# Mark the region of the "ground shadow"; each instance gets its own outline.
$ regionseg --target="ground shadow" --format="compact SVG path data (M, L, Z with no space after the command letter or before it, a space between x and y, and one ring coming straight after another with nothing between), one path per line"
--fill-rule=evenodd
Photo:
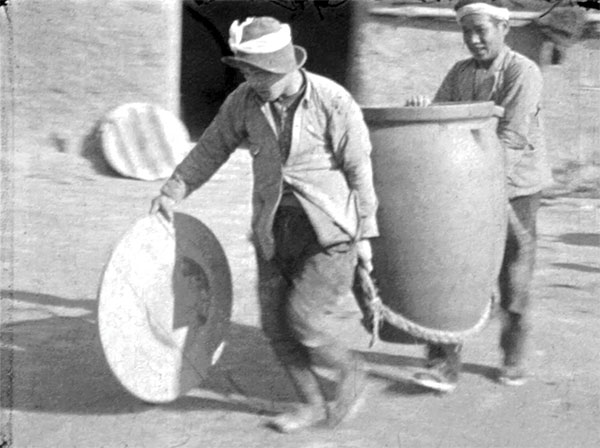
M378 373L378 365L396 366L401 370L406 368L419 369L424 366L424 357L412 357L400 355L368 352L363 354L368 362L373 366L371 375L386 379L394 380L398 379L398 383L393 386L394 390L406 394L422 393L422 387L412 385L409 378L399 378L395 375L389 375ZM491 380L495 380L496 371L495 367L472 363L462 363L462 372L483 377Z
M88 299L67 299L52 295L40 293L36 293L18 290L12 290L4 289L0 291L0 297L3 299L10 299L17 300L21 302L50 306L55 306L73 308L81 308L86 310L95 312L96 308L96 301Z
M552 167L552 177L555 184L543 190L543 194L545 198L553 199L562 197L585 198L600 198L600 190L598 187L596 178L586 179L585 170L589 169L587 164L573 161L568 161L558 166Z
M579 246L583 246L600 247L600 233L566 233L558 236L557 241L565 244Z
M1 407L15 410L64 413L71 414L116 414L142 411L147 406L126 393L112 375L105 361L97 334L95 322L91 313L82 317L55 317L25 321L3 325L0 331L0 340L2 344L0 351L2 382L2 399Z
M112 374L105 359L99 338L93 312L84 316L76 317L55 317L4 324L0 331L1 350L2 399L0 407L21 411L72 414L119 414L143 412L156 406L138 400L124 389ZM293 396L283 373L277 369L269 349L259 329L251 327L233 324L229 333L228 345L221 359L202 388L210 390L214 395L226 397L233 392L269 400L276 394L276 399ZM234 403L219 399L183 397L165 406L171 409L184 410L216 409L243 412L257 412L244 404ZM30 302L49 303L59 306L69 306L73 301L56 297L19 292L16 297L24 298ZM237 378L237 387L241 390L233 390L230 378Z
M581 290L581 288L572 285L564 284L550 284L552 285L548 285L552 288L560 288L577 290Z
M97 174L110 177L122 177L109 165L104 156L103 152L101 134L101 130L102 120L98 120L86 135L83 140L81 146L80 155L90 162L92 168Z
M249 413L268 414L268 406L258 407L253 404L258 401L262 403L296 401L295 396L286 376L276 361L267 342L259 328L231 323L226 340L226 347L218 363L209 370L206 381L188 395L168 404L154 405L142 402L125 390L113 375L105 359L96 324L96 303L89 300L72 300L50 295L23 291L2 290L2 296L32 304L82 308L88 311L84 316L72 317L53 316L49 318L26 320L5 324L0 329L0 361L2 380L2 397L0 407L20 411L71 414L115 414L138 413L160 406L173 410L194 411L211 409Z
M422 366L422 359L400 355L392 355L380 353L368 352L362 352L362 354L369 365L370 369L369 374L372 378L383 381L386 385L385 390L386 394L390 393L396 395L422 395L431 392L415 383L412 379L414 369ZM409 370L413 367L413 371Z
M600 273L600 268L585 265L576 263L551 263L551 265L559 268L566 269L574 270L582 272L591 273Z
M98 334L95 316L95 303L89 300L74 300L23 291L2 291L5 296L31 303L65 307L79 307L89 311L84 316L37 319L5 324L0 328L2 389L1 407L20 411L71 414L123 414L144 412L157 406L140 401L125 390L112 374L105 359ZM230 325L225 349L219 362L209 370L206 381L190 393L169 404L159 405L168 409L182 411L217 410L259 414L268 414L276 409L268 403L284 403L297 400L284 372L276 361L267 341L259 328L234 323ZM404 369L421 365L422 359L396 355L369 352L363 354L370 365L370 376L389 381L388 389L394 393L408 395L424 393L422 389L402 379ZM463 371L491 378L493 369L479 365L466 363ZM380 365L387 365L389 369L397 371L398 375L387 376L377 372Z

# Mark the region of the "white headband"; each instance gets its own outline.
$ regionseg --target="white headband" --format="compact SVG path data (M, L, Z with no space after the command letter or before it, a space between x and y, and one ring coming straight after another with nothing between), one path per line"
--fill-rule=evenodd
M456 16L458 23L464 17L468 15L475 14L485 14L500 20L504 20L508 21L510 17L510 13L508 8L494 6L489 4L483 3L473 3L464 6L457 11L456 12Z
M242 52L250 54L258 54L271 53L281 49L292 42L290 26L286 24L282 24L280 29L277 32L265 35L253 40L241 42L243 34L244 28L254 21L254 17L249 17L243 23L239 24L238 20L235 20L230 27L229 32L229 39L228 43L231 49L234 53L238 52Z

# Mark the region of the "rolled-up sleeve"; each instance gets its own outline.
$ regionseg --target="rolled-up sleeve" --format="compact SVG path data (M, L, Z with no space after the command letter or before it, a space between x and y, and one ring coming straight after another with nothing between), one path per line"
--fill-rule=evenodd
M172 175L162 187L161 193L177 201L182 200L207 181L227 160L232 153L246 137L246 132L244 124L245 100L246 96L243 84L225 100L218 113L191 151L177 167Z
M361 220L361 238L371 238L379 235L376 217L378 202L374 187L371 154L372 149L368 130L361 109L353 99L349 98L345 103L343 110L337 118L343 121L335 127L341 131L335 149L342 164L342 168L349 186L358 196L359 213Z

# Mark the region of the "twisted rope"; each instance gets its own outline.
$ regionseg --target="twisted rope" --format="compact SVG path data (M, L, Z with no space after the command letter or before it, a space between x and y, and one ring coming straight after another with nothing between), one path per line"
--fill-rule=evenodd
M362 294L365 303L367 315L372 331L371 347L380 339L379 334L383 320L400 330L416 338L429 342L439 344L458 344L463 343L465 339L472 336L482 330L488 321L491 315L493 304L493 300L491 299L479 320L474 326L466 330L456 331L452 331L438 330L422 326L395 312L383 303L370 275L364 268L359 266L357 270L359 276L359 280L365 294Z

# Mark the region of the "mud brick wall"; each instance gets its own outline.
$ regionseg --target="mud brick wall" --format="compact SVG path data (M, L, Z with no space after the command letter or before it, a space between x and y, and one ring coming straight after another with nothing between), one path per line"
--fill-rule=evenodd
M194 18L179 0L110 0L99 2L92 0L28 0L11 2L14 34L15 75L14 90L16 105L14 113L16 151L27 152L56 150L81 155L97 120L112 108L127 102L152 102L178 114L195 137L204 129L227 93L241 80L240 76L220 63L220 58L226 51L227 28L232 20L250 15L270 14L292 25L295 42L307 48L309 54L307 68L335 79L351 90L361 104L402 105L407 97L415 93L432 94L454 61L469 56L457 28L453 32L445 25L432 23L428 29L406 20L371 15L365 11L379 0L336 2L342 6L319 9L309 1L302 7L291 1L196 1L197 9L210 26ZM584 39L572 47L562 65L546 67L544 104L548 144L556 179L570 188L577 189L582 180L587 185L598 184L600 160L600 47L598 39Z
M86 136L99 118L112 108L127 102L152 102L178 114L179 107L180 2L160 0L60 0L56 1L29 0L10 2L14 29L15 77L15 151L46 150L51 147L64 152L79 153Z

